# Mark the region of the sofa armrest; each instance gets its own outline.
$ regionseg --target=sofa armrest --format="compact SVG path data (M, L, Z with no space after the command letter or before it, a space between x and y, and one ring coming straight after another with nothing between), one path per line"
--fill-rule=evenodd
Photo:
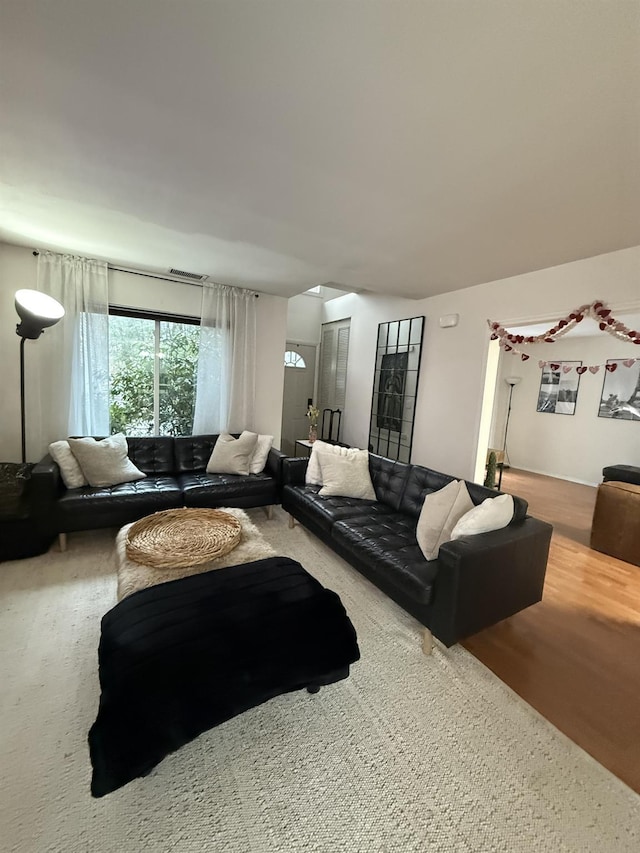
M448 646L504 619L541 600L552 531L552 526L528 515L524 520L511 523L503 529L447 542L441 546L438 558L439 567L434 586L432 618L430 628L437 637Z
M306 472L309 460L308 457L286 457L283 461L283 485L304 485Z
M287 457L279 449L271 448L268 455L265 467L265 473L269 474L275 478L278 484L282 484L282 466L283 460Z
M58 464L48 455L47 455L33 467L29 484L29 495L31 510L34 516L44 522L51 513L53 505L64 488L61 477Z

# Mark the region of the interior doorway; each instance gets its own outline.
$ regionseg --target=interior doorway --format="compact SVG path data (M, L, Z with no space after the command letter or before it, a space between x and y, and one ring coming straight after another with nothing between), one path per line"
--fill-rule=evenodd
M281 451L288 455L295 456L295 440L308 438L309 422L306 416L309 400L314 400L316 372L316 345L287 342L285 356L285 370L281 435Z

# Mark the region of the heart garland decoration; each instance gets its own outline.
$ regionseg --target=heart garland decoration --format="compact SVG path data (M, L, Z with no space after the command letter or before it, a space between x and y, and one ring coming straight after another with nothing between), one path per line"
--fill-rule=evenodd
M618 366L618 362L611 362L613 363L608 363L605 365L605 369L609 372L611 373L615 372Z
M552 343L558 338L568 332L586 317L590 317L597 321L600 330L633 344L640 345L640 331L630 329L623 322L618 320L611 315L611 309L607 307L601 299L581 306L559 320L545 332L536 336L525 336L508 332L499 322L487 320L491 333L492 339L500 339L501 345L508 343L513 344L525 343L530 344L543 342ZM517 354L522 354L517 350L511 348Z
M593 374L595 374L599 371L600 367L599 365L593 365L588 367L589 371Z
M587 370L588 369L587 366L580 366L576 368L577 373L580 375L584 374Z

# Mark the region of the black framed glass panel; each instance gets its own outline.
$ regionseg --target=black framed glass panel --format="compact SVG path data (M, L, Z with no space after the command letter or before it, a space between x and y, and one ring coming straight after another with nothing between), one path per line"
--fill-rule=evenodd
M420 365L422 341L425 317L421 316L402 320L379 324L378 329L369 438L369 450L376 454L406 462L410 461Z

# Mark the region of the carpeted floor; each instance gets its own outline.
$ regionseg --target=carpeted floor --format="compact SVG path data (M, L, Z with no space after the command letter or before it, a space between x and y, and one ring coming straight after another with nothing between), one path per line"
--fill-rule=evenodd
M321 851L328 853L502 851L623 853L640 849L640 798L545 721L462 648L437 648L429 659L420 652L419 625L300 526L291 531L281 510L271 522L259 510L248 513L278 552L299 559L319 580L339 593L358 631L362 657L349 678L312 696L304 692L279 697L207 733L163 761L151 774L100 800L90 799L87 734L96 712L99 693L96 671L100 616L117 600L113 530L71 535L68 552L0 565L0 768L0 850L23 853L123 853L183 851L234 853Z

